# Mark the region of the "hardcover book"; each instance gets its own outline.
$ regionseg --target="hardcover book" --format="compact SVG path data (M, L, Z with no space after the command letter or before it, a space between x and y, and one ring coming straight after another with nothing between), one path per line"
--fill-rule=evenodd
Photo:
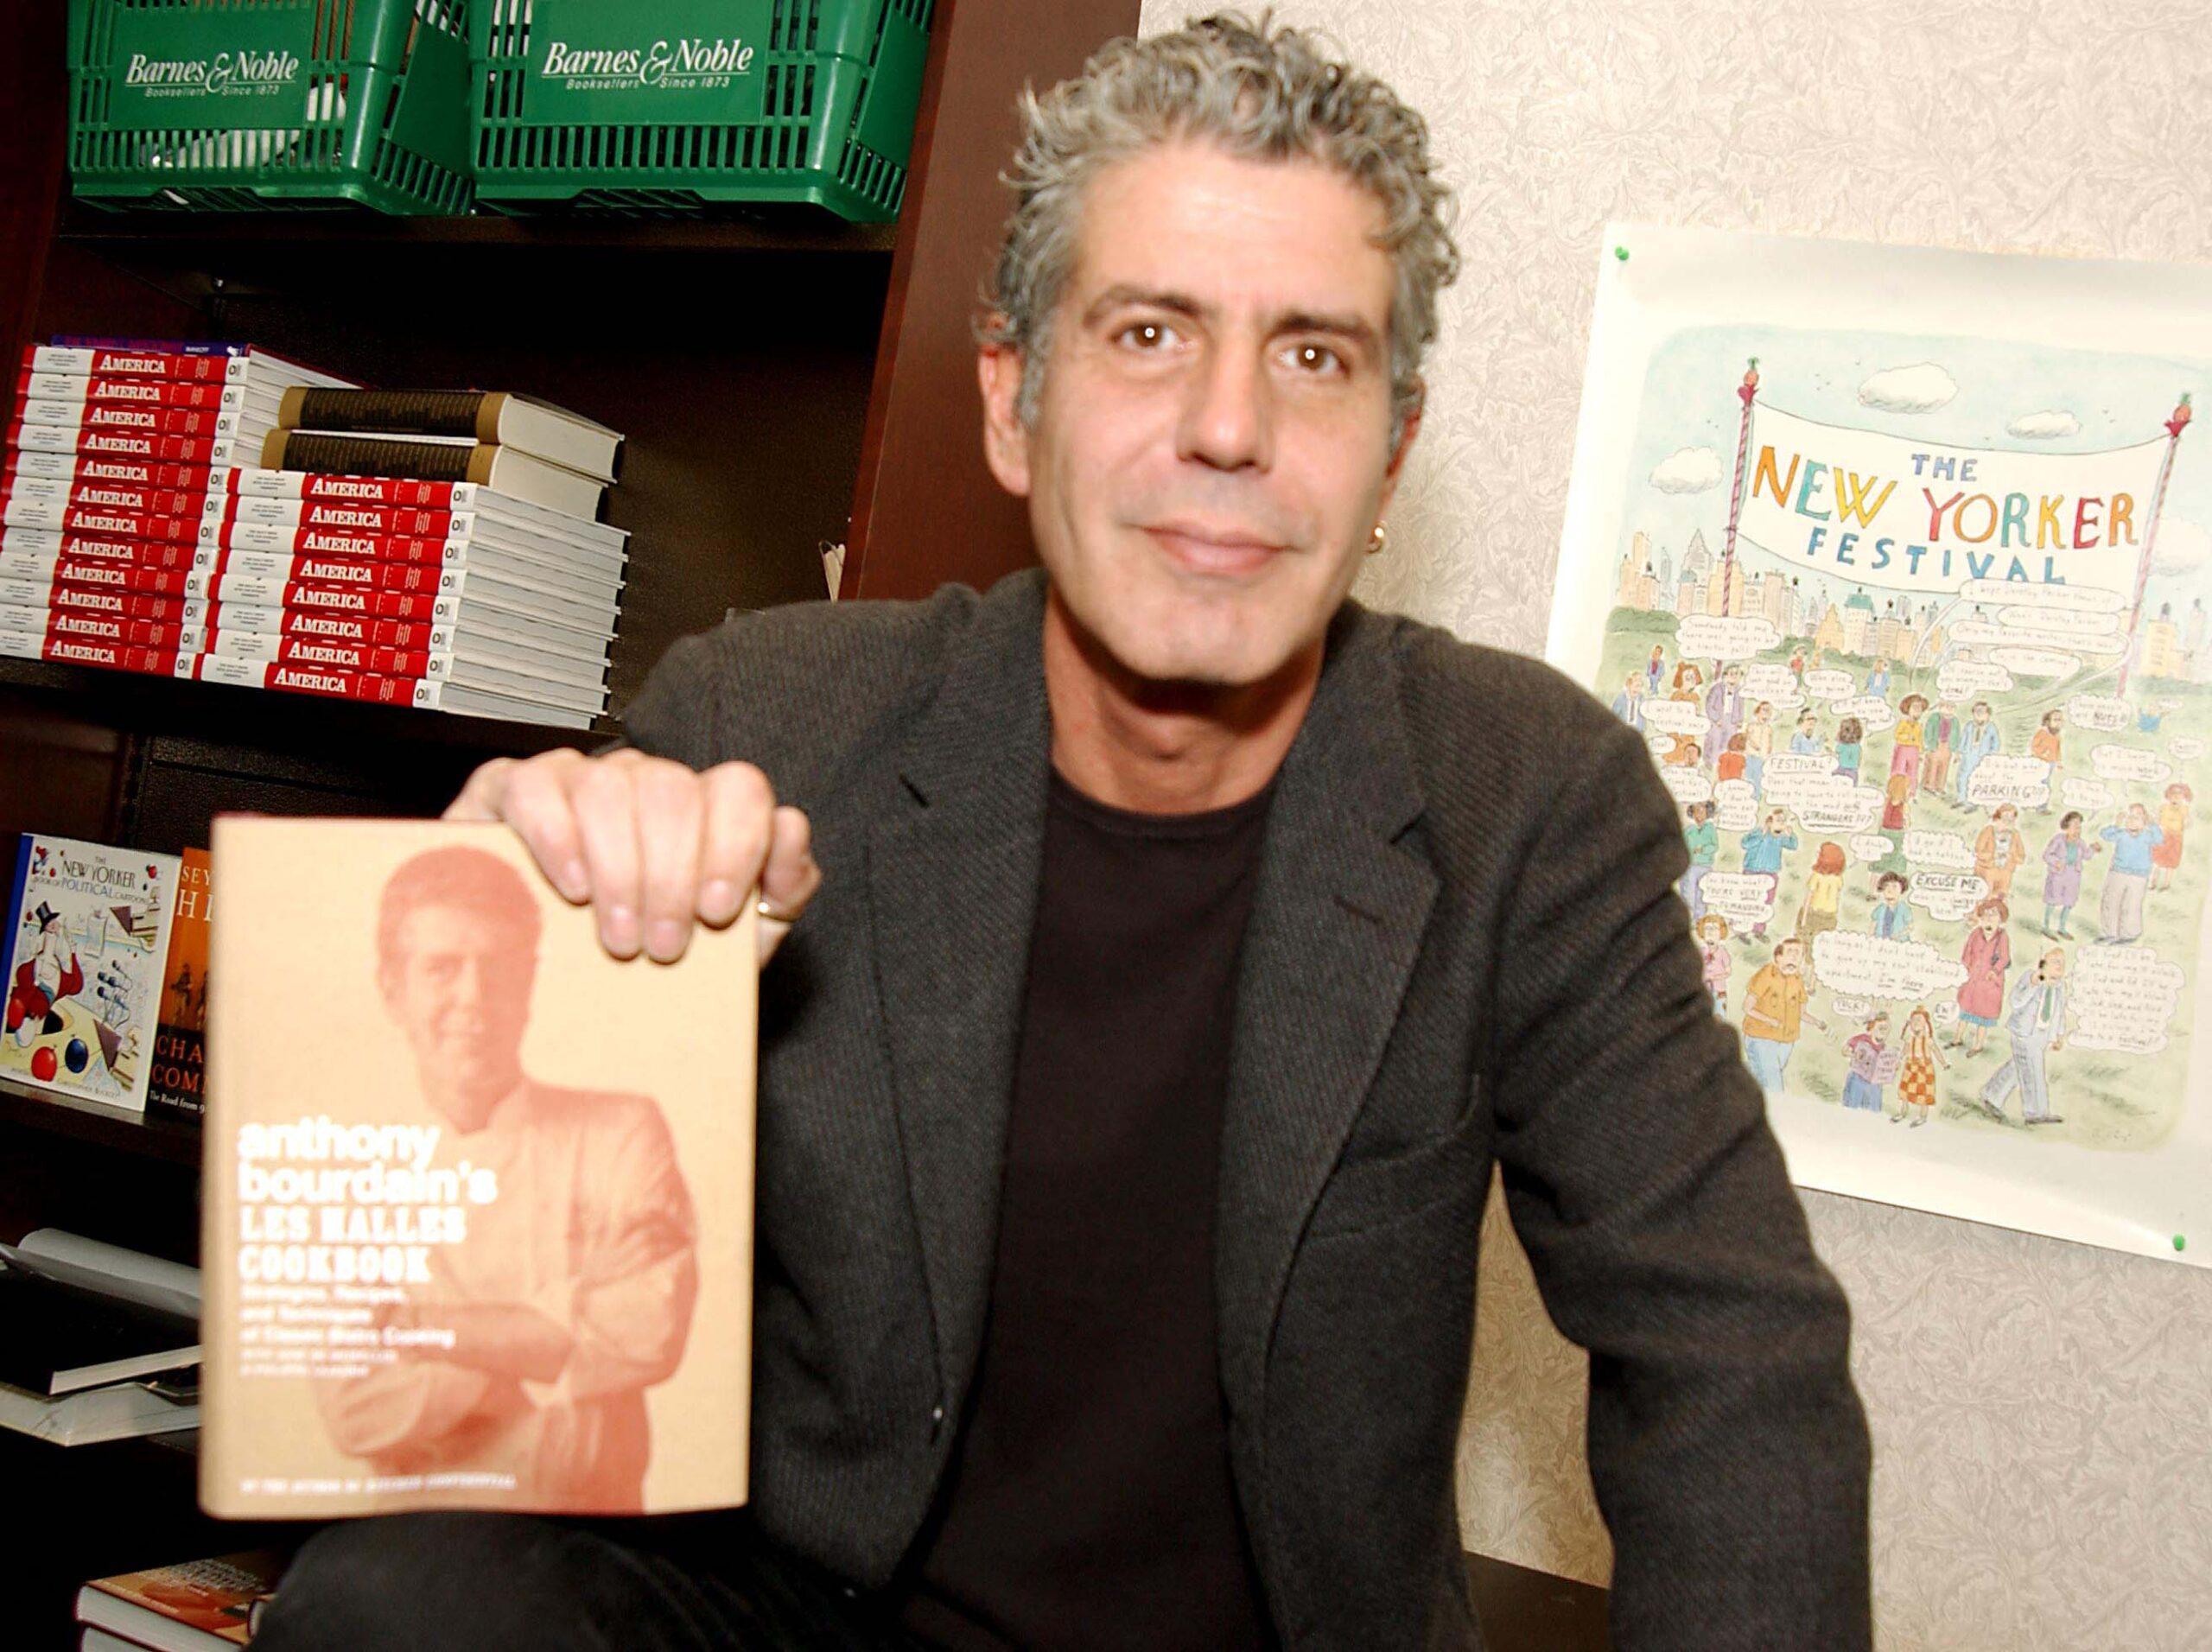
M501 445L611 482L621 435L602 425L538 398L500 391L401 390L334 390L301 386L283 393L280 423L288 428L333 432L464 437L486 444Z
M757 937L750 913L723 932L699 932L678 964L614 961L599 947L590 910L563 902L504 825L221 816L214 826L213 868L225 898L214 922L204 1236L202 1506L219 1517L303 1517L454 1506L580 1514L652 1513L734 1505L747 1496Z
M191 846L182 853L156 1035L154 1065L149 1095L149 1109L197 1120L204 1112L204 1035L207 988L212 886L208 851Z
M166 1566L95 1580L82 1586L76 1602L78 1621L141 1646L220 1647L248 1644L257 1605L273 1593L284 1563L282 1555L264 1550Z
M19 841L8 908L5 1030L0 1037L0 1075L63 1094L140 1110L144 1109L180 862L178 857L40 834L22 834ZM44 658L71 658L107 645L50 641L40 652Z

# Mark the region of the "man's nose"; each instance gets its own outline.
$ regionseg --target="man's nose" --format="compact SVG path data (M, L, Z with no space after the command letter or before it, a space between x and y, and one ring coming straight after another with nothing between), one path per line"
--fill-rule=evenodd
M454 1001L472 1006L481 1001L485 994L486 974L484 962L473 958L463 958L453 976L451 997Z
M1191 380L1179 432L1179 456L1228 470L1251 465L1263 470L1272 463L1272 391L1259 346L1233 340L1223 341L1208 349Z

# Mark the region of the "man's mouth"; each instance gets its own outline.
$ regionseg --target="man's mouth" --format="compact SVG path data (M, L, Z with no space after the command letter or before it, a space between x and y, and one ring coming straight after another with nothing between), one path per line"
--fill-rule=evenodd
M1181 522L1147 527L1145 531L1172 560L1190 572L1208 575L1233 576L1251 573L1269 562L1283 547L1243 530Z

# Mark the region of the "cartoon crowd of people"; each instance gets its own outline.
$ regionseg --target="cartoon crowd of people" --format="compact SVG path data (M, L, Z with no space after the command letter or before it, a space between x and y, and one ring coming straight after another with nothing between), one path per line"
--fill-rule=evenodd
M1660 764L1749 786L1756 814L1730 849L1708 795L1685 804L1683 833L1690 862L1681 883L1715 1012L1728 1014L1734 945L1764 952L1738 1006L1746 1061L1764 1088L1780 1090L1804 1026L1829 1030L1810 1007L1816 938L1843 925L1849 862L1843 843L1802 832L1790 810L1765 796L1779 720L1792 757L1821 756L1836 773L1881 790L1878 829L1889 852L1864 865L1865 932L1887 942L1916 938L1905 834L1931 825L1970 836L1974 873L1986 886L1970 912L1957 956L1965 975L1945 1006L1911 1002L1892 1043L1892 1014L1875 1002L1840 1047L1847 1064L1840 1104L1918 1128L1934 1117L1953 1059L1986 1056L1993 1031L2004 1032L2003 1062L1961 1104L2009 1123L2016 1091L2021 1128L2063 1121L2052 1108L2046 1058L2064 1048L2069 1011L2066 943L2117 947L2139 944L2151 898L2174 886L2194 797L2186 782L2166 785L2159 808L2123 801L2107 812L2062 807L2067 726L2063 708L2044 708L2016 751L2043 765L2043 798L2029 804L2036 819L2056 822L2031 832L2015 801L1974 797L1976 772L2008 747L1992 703L1905 692L1894 702L1886 756L1870 741L1867 711L1835 716L1832 736L1813 703L1789 714L1746 693L1743 663L1675 658L1656 644L1640 669L1624 674L1612 711L1646 736ZM1769 895L1758 918L1712 910L1705 880L1719 870L1764 879ZM2051 944L2015 964L2013 910L2033 911L2014 881L2032 857L2043 861L2042 915L2034 932ZM1803 847L1812 851L1789 931L1768 937L1785 871ZM1646 726L1648 708L1660 699L1694 705L1706 722L1702 738ZM2091 873L2103 861L2094 936L2079 937L2071 924ZM1890 700L1892 664L1877 659L1852 701ZM1799 647L1787 666L1796 683L1826 663Z

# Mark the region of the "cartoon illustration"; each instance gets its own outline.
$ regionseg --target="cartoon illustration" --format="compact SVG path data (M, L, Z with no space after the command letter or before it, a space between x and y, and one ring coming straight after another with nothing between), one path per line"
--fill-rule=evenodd
M2120 823L2102 828L2099 836L2113 846L2113 859L2107 873L2100 910L2101 935L2097 944L2119 944L2137 942L2143 933L2145 894L2152 868L2152 855L2164 842L2163 829L2151 821L2147 809L2140 803L2130 804Z
M2185 783L2177 782L2167 786L2157 823L2161 838L2151 852L2150 889L2162 891L2172 887L2174 873L2182 864L2184 834L2193 796L2192 789Z
M1713 1001L1716 1015L1726 1016L1732 960L1726 946L1731 929L1727 918L1718 913L1710 913L1697 921L1694 930L1701 945L1704 982Z
M2190 971L2205 877L2188 855L2194 765L2212 747L2211 465L2184 440L2201 379L2185 365L2100 358L2068 406L2012 405L2009 384L2066 381L2018 365L2049 358L1999 342L1730 328L1690 328L1655 346L1618 542L1619 572L1594 676L1624 721L1641 721L1681 810L1690 865L1681 883L1716 1010L1739 1026L1748 1063L1764 1087L1924 1128L1991 1128L1980 1096L2023 1091L2021 1115L2044 1123L2054 1058L2072 1101L2060 1138L2091 1145L2149 1146L2176 1125L2185 1103L2185 1020L2162 1032L2134 1025L2179 966ZM2100 898L2088 944L2144 950L2153 982L2037 956L2024 975L2022 941L2071 942L2083 892ZM1751 981L1729 992L1730 944L1758 949ZM1711 448L1718 463L1664 465L1689 447ZM2031 855L2043 862L2039 892L2015 885ZM2083 1025L2050 1031L2047 1004Z
M1974 912L1974 927L1967 935L1961 958L1966 978L1956 992L1961 1023L1973 1028L1970 1052L1978 1055L1986 1048L1987 1032L1996 1025L2003 1006L2005 971L2011 967L2012 955L2006 924L2010 918L2007 905L2001 898L1992 897L1980 902Z
M1910 882L1902 874L1886 871L1876 880L1877 899L1872 915L1872 932L1878 939L1903 940L1910 938L1911 910L1904 899Z
M1846 1109L1885 1112L1885 1086L1895 1070L1896 1056L1885 1043L1891 1019L1886 1011L1878 1011L1864 1021L1861 1031L1847 1041L1846 1051L1851 1063L1841 1100Z
M2090 858L2103 852L2102 842L2085 842L2082 838L2083 816L2080 810L2069 810L2061 819L2059 830L2045 847L2043 858L2048 868L2044 893L2045 910L2041 932L2055 938L2074 938L2066 924L2080 896L2083 870Z
M2129 295L2100 308L2070 263L1637 226L1609 242L1636 255L1605 264L1547 657L1607 699L1657 655L1675 704L1646 703L1647 739L1700 870L1696 918L1722 917L1743 965L1726 1008L1800 1184L2212 1265L2212 1116L2202 1048L2212 988L2203 971L2211 826L2194 820L2212 751L2212 447L2195 416L2212 382L2203 289L2168 269L2101 263L2094 276ZM1884 1103L1905 1130L1859 1128ZM1910 1173L1885 1175L1883 1153L1906 1155Z
M63 929L60 915L42 900L29 919L36 938L32 954L17 965L11 982L6 1013L6 1032L20 1046L27 1048L35 1036L60 1031L65 1022L57 1005L84 989L85 975L77 955Z
M1988 1078L1978 1097L1980 1107L2000 1121L2007 1121L2003 1105L2015 1088L2020 1093L2023 1125L2059 1124L2063 1119L2051 1111L2046 1070L2047 1056L2064 1048L2068 1005L2065 985L2066 957L2063 949L2052 948L2020 976L2013 994L2013 1007L2006 1021L2012 1045L2009 1061Z
M1902 1065L1899 1076L1900 1111L1891 1115L1892 1123L1910 1119L1910 1128L1925 1126L1933 1112L1937 1098L1936 1074L1939 1068L1948 1068L1948 1063L1937 1047L1931 1016L1923 1005L1916 1004L1907 1018L1902 1036Z

